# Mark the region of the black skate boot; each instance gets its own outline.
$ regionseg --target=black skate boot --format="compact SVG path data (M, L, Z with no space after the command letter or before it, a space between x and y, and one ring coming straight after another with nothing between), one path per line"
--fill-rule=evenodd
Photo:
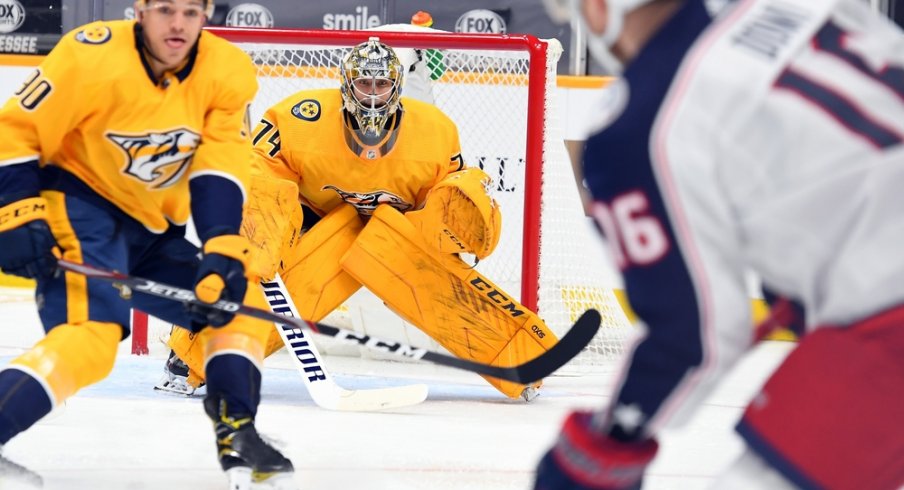
M252 417L233 417L226 415L225 402L217 403L208 397L204 403L207 414L213 419L217 441L218 458L230 481L229 490L247 490L253 488L267 488L279 490L294 490L293 476L294 468L291 461L261 438L254 425Z
M183 361L176 356L174 351L171 350L164 367L164 375L154 388L156 390L190 396L195 394L196 390L205 385L202 383L196 388L188 381L189 375L189 368Z

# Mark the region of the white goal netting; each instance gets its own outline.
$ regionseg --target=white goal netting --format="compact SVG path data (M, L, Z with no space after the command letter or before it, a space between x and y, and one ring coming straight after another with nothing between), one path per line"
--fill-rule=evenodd
M419 33L281 30L246 30L225 28L213 30L248 52L258 67L260 88L252 107L252 121L257 121L267 108L299 90L340 86L338 64L350 46L375 35L394 48L418 48L423 56L431 56L434 77L432 91L435 102L459 127L464 158L467 165L480 167L495 179L495 195L504 214L502 238L494 254L476 267L516 299L536 311L552 330L561 335L585 309L596 308L604 315L602 329L587 351L569 365L569 371L585 371L619 354L631 328L610 287L603 282L604 258L594 247L562 138L555 103L555 67L562 50L559 42L524 36L504 36ZM432 340L388 311L376 297L361 291L323 322L439 350ZM327 343L320 346L327 353L348 353L348 349Z

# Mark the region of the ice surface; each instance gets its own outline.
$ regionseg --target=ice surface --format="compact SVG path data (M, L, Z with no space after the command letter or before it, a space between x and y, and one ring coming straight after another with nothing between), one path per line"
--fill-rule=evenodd
M548 378L540 397L530 404L507 400L477 376L430 365L327 357L326 364L345 388L371 388L424 381L431 388L427 401L417 406L377 413L329 412L314 405L286 356L277 355L267 360L258 425L262 432L278 440L297 468L296 481L300 489L464 489L493 490L529 488L535 463L554 438L561 420L571 408L603 406L618 366L612 366L602 375ZM203 413L200 399L165 394L151 390L162 370L163 358L130 356L124 348L110 377L84 390L4 448L5 456L43 475L46 489L142 490L147 489L226 489L226 481L216 462L212 426ZM792 344L771 342L761 345L716 392L686 428L663 434L661 453L649 470L644 489L690 490L706 488L716 474L739 454L740 442L731 430L746 402ZM0 291L0 366L38 339L42 333L32 301Z

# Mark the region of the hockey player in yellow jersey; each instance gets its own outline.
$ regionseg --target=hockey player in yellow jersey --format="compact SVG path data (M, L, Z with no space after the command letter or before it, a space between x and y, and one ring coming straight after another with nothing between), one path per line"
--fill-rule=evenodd
M247 287L248 240L239 234L243 206L250 177L251 148L247 109L258 87L251 58L229 43L201 30L213 9L212 0L140 0L136 3L137 21L92 22L66 35L0 111L0 267L5 272L36 279L39 313L47 335L0 372L0 446L21 433L78 390L104 378L113 367L119 342L128 336L130 306L192 329L203 346L208 392L203 404L215 427L218 457L234 488L248 488L253 478L288 483L293 469L290 461L260 439L254 426L260 391L260 367L270 324L201 307L187 309L177 302L157 299L55 269L56 257L192 288L201 301L212 303L220 298L266 306L259 287ZM190 214L203 244L202 254L183 237Z
M261 174L253 180L251 199L242 226L256 251L251 268L254 274L268 281L279 271L302 317L318 322L364 285L396 312L458 356L503 366L524 362L547 350L557 340L536 315L519 304L458 257L461 252L483 259L491 253L498 242L502 215L488 192L490 178L479 169L464 167L456 124L435 106L400 95L403 72L393 49L374 38L353 48L342 63L342 88L301 91L269 108L254 132L255 169ZM172 357L167 366L171 376L187 377L189 392L204 380L198 345L187 333L175 330L168 343L188 368ZM526 386L487 378L492 385L509 397L531 399L540 385ZM296 185L305 218L296 202L277 207L276 191L268 193L267 188ZM268 346L268 354L283 345L275 328ZM285 217L284 231L274 231L274 216ZM296 232L305 229L299 240Z

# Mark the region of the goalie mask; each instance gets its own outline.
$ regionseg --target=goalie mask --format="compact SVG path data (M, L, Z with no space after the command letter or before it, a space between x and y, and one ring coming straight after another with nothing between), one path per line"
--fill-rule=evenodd
M366 158L373 159L385 154L394 139L398 124L400 109L400 98L403 72L401 63L392 48L372 37L368 41L353 47L341 64L341 89L347 134L351 148Z

